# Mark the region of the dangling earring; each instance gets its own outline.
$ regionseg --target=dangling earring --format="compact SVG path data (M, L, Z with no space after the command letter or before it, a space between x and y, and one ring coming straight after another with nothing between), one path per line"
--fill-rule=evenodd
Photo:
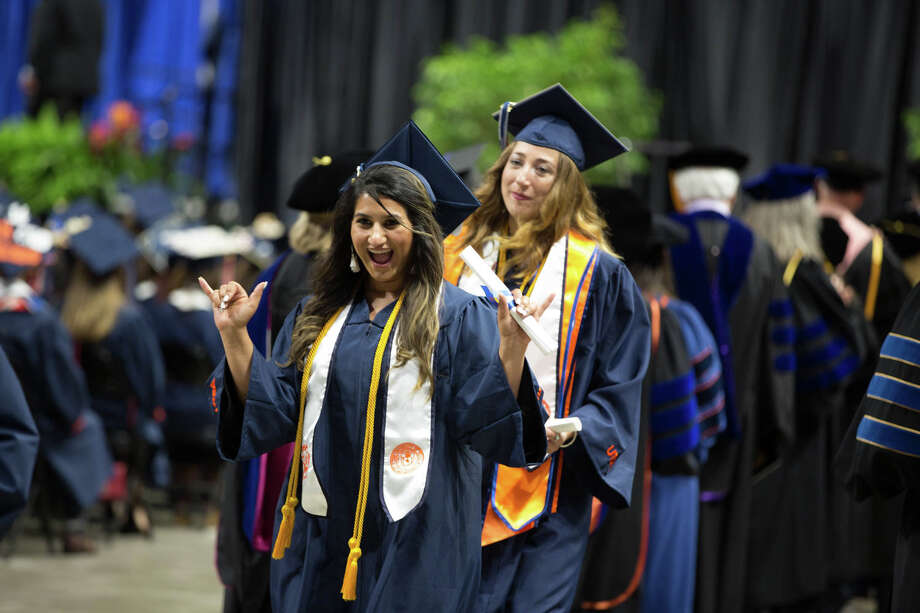
M350 270L354 273L360 272L360 267L357 261L354 250L352 250L349 266Z

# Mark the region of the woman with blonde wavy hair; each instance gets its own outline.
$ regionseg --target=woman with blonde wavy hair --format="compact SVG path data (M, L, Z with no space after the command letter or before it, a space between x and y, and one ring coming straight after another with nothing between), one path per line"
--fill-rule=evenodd
M515 104L505 103L497 117L503 139L506 130L516 134L516 140L505 147L477 193L483 204L446 243L446 279L472 293L483 293L477 281L457 255L464 246L473 246L507 284L523 292L523 304L550 302L540 324L556 341L549 353L528 348L527 361L541 387L544 417L578 417L582 430L560 432L547 427L548 453L542 462L523 470L498 463L487 467L483 477L489 494L481 537L483 566L479 611L568 611L572 605L589 532L593 496L614 508L630 504L639 434L641 384L649 358L650 336L647 310L640 291L622 262L614 256L604 237L605 224L580 172L626 151L625 147L559 84Z
M210 297L227 356L212 378L212 402L219 415L218 447L225 459L247 459L292 440L296 442L286 493L280 498L271 572L271 595L273 610L372 611L473 611L480 577L480 480L483 458L519 466L544 455L546 442L539 415L538 392L523 359L528 339L503 307L496 314L491 304L443 283L442 227L455 227L476 205L476 200L423 134L411 122L362 167L335 205L331 245L315 265L313 292L288 315L268 361L255 352L245 328L265 288L260 283L249 296L238 283L229 283L212 290L202 278L202 290ZM543 308L515 307L539 317Z

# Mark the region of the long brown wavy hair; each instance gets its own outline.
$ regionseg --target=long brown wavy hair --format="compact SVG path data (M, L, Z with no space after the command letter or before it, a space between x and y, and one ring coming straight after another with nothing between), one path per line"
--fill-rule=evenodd
M331 246L317 261L314 271L312 295L295 321L289 361L302 370L307 353L323 326L339 308L350 304L362 291L368 275L358 259L361 270L358 274L350 272L349 265L352 254L351 227L355 206L359 197L366 194L379 203L382 198L389 198L405 207L413 235L405 295L400 317L396 367L413 358L418 358L420 373L419 387L426 381L433 383L431 359L439 327L438 304L443 272L443 248L440 228L434 216L434 206L422 184L414 174L397 166L381 165L369 169L362 173L340 197L334 210Z
M504 279L510 270L522 279L536 272L553 244L572 228L595 242L606 251L613 253L605 236L606 224L589 189L574 162L564 154L558 154L557 174L537 217L520 226L513 236L507 236L510 217L502 197L501 184L503 170L514 149L515 140L504 149L487 173L475 194L482 204L469 218L465 225L469 229L457 251L470 244L480 252L486 240L497 239L500 248L510 254L497 274Z

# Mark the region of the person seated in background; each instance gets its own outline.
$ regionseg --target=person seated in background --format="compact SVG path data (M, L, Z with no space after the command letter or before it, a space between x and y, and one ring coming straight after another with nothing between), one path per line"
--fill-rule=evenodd
M879 338L885 338L910 288L900 259L879 230L866 224L856 216L865 203L865 187L883 177L882 172L873 166L855 159L847 151L837 150L815 158L812 165L824 169L825 175L818 178L816 186L818 211L822 219L821 237L823 251L837 274L856 292L863 304L865 317L873 323Z
M53 241L51 233L30 223L27 211L17 210L11 204L0 217L0 346L5 352L19 380L40 435L39 458L35 480L40 499L39 510L45 523L50 547L53 536L49 521L53 514L64 518L63 549L66 553L94 552L96 546L86 533L85 511L95 502L112 474L113 466L101 421L92 408L83 373L74 359L72 340L57 315L29 284L41 276L42 254L50 251Z
M878 224L885 233L886 238L896 253L901 258L905 275L912 286L920 282L920 160L915 160L908 165L910 192L909 200L901 210L880 220Z
M0 347L0 404L3 408L0 412L0 541L6 536L19 514L26 506L39 444L39 435L25 398L23 391L5 353ZM0 243L0 262L4 262L2 252L4 244Z
M126 293L126 268L133 266L139 252L131 236L116 219L100 209L83 210L57 214L53 222L66 242L66 251L73 259L61 309L61 318L76 344L76 354L86 377L92 406L103 420L112 453L126 470L124 482L118 489L125 489L124 499L112 502L127 502L128 509L121 514L122 530L150 534L151 522L144 498L144 483L165 488L168 480L168 470L161 424L165 417L162 407L165 381L163 358L149 317Z

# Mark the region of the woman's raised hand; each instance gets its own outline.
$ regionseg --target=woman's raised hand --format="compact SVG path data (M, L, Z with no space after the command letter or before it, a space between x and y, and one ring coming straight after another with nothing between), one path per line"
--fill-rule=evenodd
M501 341L502 345L509 348L516 347L526 347L530 340L524 331L511 316L508 300L505 296L499 295L500 305L498 311L497 318ZM518 288L511 292L517 306L513 308L522 316L532 315L538 320L554 299L555 294L550 295L540 304L531 301L530 297L523 295Z
M217 289L212 289L204 278L199 277L198 281L202 290L210 299L214 308L213 313L215 325L221 333L243 330L257 309L267 282L263 282L256 286L251 295L247 295L245 289L238 283L234 281L222 285Z

